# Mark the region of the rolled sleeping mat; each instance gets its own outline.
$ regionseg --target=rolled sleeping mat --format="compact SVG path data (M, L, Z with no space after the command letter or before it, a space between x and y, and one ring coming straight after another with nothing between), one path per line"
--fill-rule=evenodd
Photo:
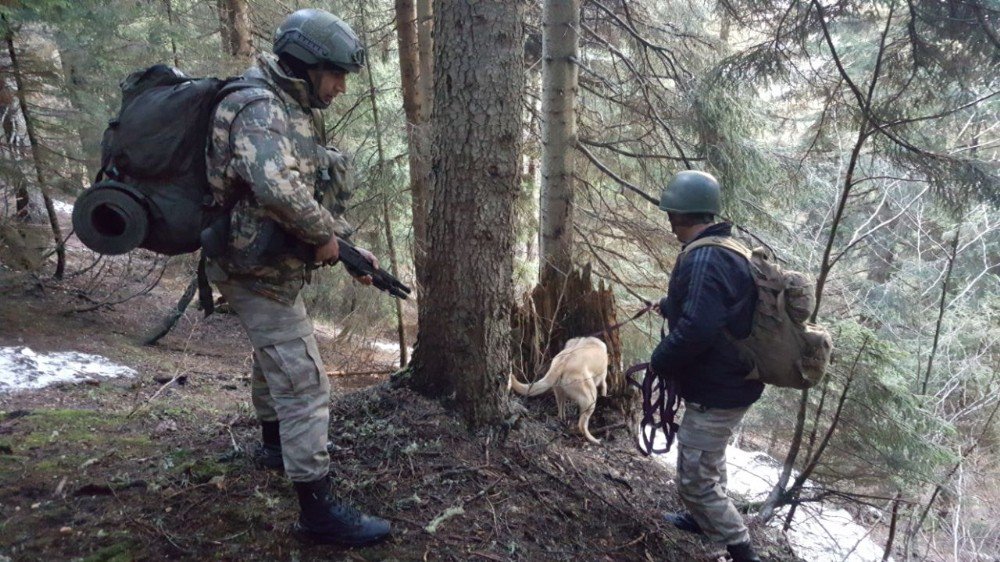
M149 228L149 214L142 195L127 185L112 181L104 181L95 185L79 197L74 205L72 216L73 227L78 238L90 249L101 254L114 255L124 254L140 246L146 238Z

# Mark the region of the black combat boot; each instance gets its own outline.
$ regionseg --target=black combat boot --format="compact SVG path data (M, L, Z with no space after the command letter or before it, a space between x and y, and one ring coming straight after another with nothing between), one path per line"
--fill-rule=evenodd
M282 448L279 429L280 425L278 421L265 422L261 421L262 435L262 439L253 452L252 457L253 462L258 468L262 468L281 471L284 469ZM326 447L327 454L331 454L340 448L331 441L328 441Z
M703 535L704 531L690 513L686 512L680 512L676 513L669 513L664 516L665 520L680 530L699 535Z
M262 440L254 452L253 457L254 464L260 468L264 468L274 470L284 470L283 462L282 451L278 421L261 421L262 435Z
M761 562L761 559L754 549L751 542L747 541L742 543L727 545L727 550L734 562Z
M356 509L338 500L330 494L330 477L326 476L316 481L310 482L292 482L299 500L301 510L299 521L295 528L296 534L305 540L326 544L335 544L352 547L370 545L380 541L390 534L390 523L384 519L363 514Z

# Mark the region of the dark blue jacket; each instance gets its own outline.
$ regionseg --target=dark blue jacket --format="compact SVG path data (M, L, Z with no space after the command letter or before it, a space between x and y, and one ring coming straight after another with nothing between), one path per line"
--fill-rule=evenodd
M660 311L667 320L670 332L657 346L651 357L652 368L660 375L675 377L679 382L680 395L687 401L714 408L733 408L750 406L763 392L763 383L744 380L753 367L741 359L737 350L724 334L726 327L737 340L749 336L757 294L747 260L733 251L715 246L702 246L688 253L675 266L670 279L667 296L660 302ZM697 237L731 235L731 224L721 223L710 226Z

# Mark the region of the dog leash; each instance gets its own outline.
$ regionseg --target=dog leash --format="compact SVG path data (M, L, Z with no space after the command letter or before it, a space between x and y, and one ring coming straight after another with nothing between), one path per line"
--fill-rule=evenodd
M628 384L641 392L643 414L637 437L637 447L644 456L666 453L670 450L679 426L674 420L680 405L680 397L678 393L676 380L672 377L659 376L652 368L650 363L639 363L629 368L625 374ZM666 440L666 446L658 449L654 444L658 432L662 432ZM640 372L645 372L640 383L633 375Z
M647 303L645 307L626 320L600 330L588 335L587 337L599 337L605 334L619 329L623 326L631 322L636 320L653 309L656 303L649 301L643 301Z
M670 450L679 426L674 421L680 405L680 400L676 380L672 377L660 377L651 367L650 363L639 363L626 370L625 375L627 383L641 392L643 416L639 426L637 438L637 447L644 456L666 453ZM656 303L651 301L644 301L647 305L628 319L589 335L589 337L597 337L616 330L629 323L636 320L653 309ZM661 448L655 446L656 435L662 431L667 444ZM640 372L644 373L641 382L632 375ZM661 328L661 338L666 336Z

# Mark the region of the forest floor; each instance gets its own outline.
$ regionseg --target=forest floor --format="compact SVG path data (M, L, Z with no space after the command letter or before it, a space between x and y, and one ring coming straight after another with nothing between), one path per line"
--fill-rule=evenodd
M387 543L364 549L347 550L301 543L289 532L298 513L291 485L281 474L256 469L248 458L259 432L249 400L250 347L234 315L217 314L205 319L192 307L172 332L153 347L136 343L173 306L188 279L173 269L150 291L120 305L91 308L79 280L54 281L0 268L0 346L27 346L37 352L70 351L98 354L137 370L137 376L0 394L0 561L80 559L90 561L237 559L242 560L622 560L718 560L725 550L665 525L661 514L679 509L669 470L660 462L639 456L623 423L591 423L603 444L588 445L567 422L556 420L554 404L544 398L528 402L529 414L504 435L473 435L439 403L393 386L385 376L335 377L331 407L332 464L338 493L361 508L392 520L394 531ZM766 560L797 561L778 531L750 526ZM344 369L346 354L336 347L330 326L318 326L320 348L329 370Z

